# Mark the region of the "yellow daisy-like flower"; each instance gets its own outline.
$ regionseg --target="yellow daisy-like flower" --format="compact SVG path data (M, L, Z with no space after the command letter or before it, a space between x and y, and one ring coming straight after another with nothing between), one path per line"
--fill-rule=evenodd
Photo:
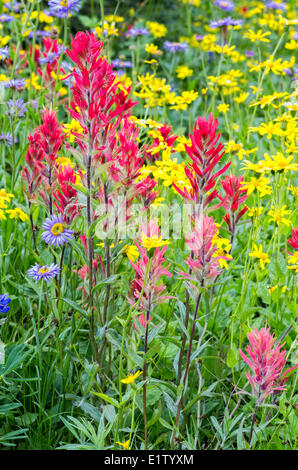
M224 114L229 110L230 106L231 105L224 103L222 103L218 105L217 108L218 111L224 113Z
M158 47L158 46L153 43L149 44L146 44L145 49L145 50L148 54L157 55L161 55L162 53L162 52Z
M283 207L279 209L274 207L268 212L268 215L271 216L270 221L273 221L277 223L277 225L284 224L284 225L289 226L291 225L291 221L283 216L287 215L292 213L290 212L292 211L286 210L286 205L283 206Z
M270 180L270 179L262 176L259 178L252 177L249 182L243 182L239 183L243 186L243 189L247 189L247 195L249 196L252 192L256 190L259 192L261 198L262 197L272 193L272 189L270 185L269 186Z
M122 446L125 450L129 450L130 448L129 446L130 442L128 439L126 442L122 443L117 441L116 444L118 444Z
M262 270L266 269L265 268L265 263L271 263L267 254L263 252L263 248L261 243L258 248L256 244L254 244L253 251L250 253L249 254L250 257L253 257L259 259L260 265Z
M142 371L138 370L140 371L138 371L133 375L134 374L130 374L125 378L120 381L125 384L129 384L134 383L134 382L142 373Z
M144 232L142 234L142 243L143 247L147 249L148 251L152 248L154 248L161 247L170 243L170 241L168 240L163 240L161 236L159 237L155 236L149 237L148 238Z
M270 36L270 32L265 32L263 33L262 29L259 29L258 32L255 32L251 29L249 29L247 33L245 33L243 37L246 38L248 38L253 43L257 41L264 42L270 42L270 40L266 37L269 36Z
M193 75L194 71L190 68L188 66L182 65L180 66L178 66L176 70L177 76L180 79L184 79Z
M287 267L288 269L293 270L297 273L298 271L298 251L296 251L291 255L289 256L288 261L289 265Z
M69 123L68 124L64 124L62 129L68 137L71 144L75 139L75 135L72 134L72 132L74 132L78 134L82 134L84 130L80 123L74 119L71 119L73 120Z
M263 207L261 206L259 207L248 208L248 215L249 217L253 217L255 218L261 215L263 211Z
M135 245L125 245L123 249L123 251L132 262L133 262L138 258L140 254L139 251Z
M5 212L10 214L10 219L15 219L17 218L24 222L25 221L29 219L29 216L19 208L14 208L16 209L6 210L7 211Z

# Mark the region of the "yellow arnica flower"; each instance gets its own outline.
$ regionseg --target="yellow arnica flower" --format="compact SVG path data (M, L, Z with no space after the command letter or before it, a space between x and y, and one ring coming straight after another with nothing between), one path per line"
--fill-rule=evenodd
M158 47L158 46L153 43L149 44L146 44L145 49L148 54L157 55L161 55L162 53L162 52Z
M135 245L125 245L123 249L123 251L132 262L134 262L139 256L139 251Z
M169 240L162 240L162 237L153 236L148 238L144 232L142 234L142 246L148 250L166 245L170 243Z
M138 371L133 375L134 374L130 374L125 378L120 381L125 384L130 384L134 382L142 373L142 371L138 370L140 371Z
M74 132L78 134L82 134L83 133L83 129L79 122L74 119L72 119L72 121L68 124L64 124L62 129L67 135L71 143L74 142L76 136L71 133Z
M265 36L270 36L270 32L262 32L262 29L259 29L258 32L255 32L251 29L249 29L247 33L244 34L244 38L247 38L253 42L253 43L257 41L264 42L270 42L270 40Z
M297 273L298 271L298 251L296 251L291 255L289 256L288 261L289 265L287 267L288 269L293 270Z
M180 79L184 79L193 75L193 70L187 66L183 65L179 66L178 66L176 70L177 76Z
M261 215L263 211L263 207L262 206L258 207L248 208L248 216L251 217L257 217Z
M130 442L129 440L123 443L119 442L116 442L116 444L118 444L122 446L125 450L129 450L130 448L129 446Z
M219 104L217 107L218 111L224 113L224 114L229 110L230 106L229 104L221 103L223 104Z
M267 178L263 177L258 178L252 177L249 182L242 182L239 184L243 185L243 189L247 189L247 193L248 197L254 190L256 190L260 193L260 197L262 197L266 195L271 194L272 190L270 186L269 187L270 180L271 179Z
M267 254L263 252L263 248L261 243L259 246L259 249L256 244L254 244L253 251L250 253L249 254L250 257L253 257L259 259L261 268L263 271L265 268L265 263L270 263L270 261Z
M9 213L11 219L19 218L20 220L24 222L25 220L29 219L29 216L25 213L19 208L14 208L16 209L6 210L6 213Z
M279 226L281 223L287 225L285 226L289 226L291 225L291 221L290 220L285 218L284 216L291 213L291 211L287 210L286 209L286 205L283 206L283 207L279 209L274 207L268 212L268 214L271 218L270 217L270 221L275 221Z

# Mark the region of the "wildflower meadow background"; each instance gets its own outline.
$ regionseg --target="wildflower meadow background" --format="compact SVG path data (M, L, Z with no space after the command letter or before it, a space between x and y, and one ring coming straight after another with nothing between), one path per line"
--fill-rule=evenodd
M131 1L77 0L1 0L0 9L0 449L243 450L295 450L298 432L297 401L297 276L298 269L297 170L298 19L294 1L190 0Z

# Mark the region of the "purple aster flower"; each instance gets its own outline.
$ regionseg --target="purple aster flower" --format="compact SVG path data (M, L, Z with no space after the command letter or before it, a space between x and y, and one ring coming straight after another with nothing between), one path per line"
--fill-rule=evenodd
M133 65L131 61L123 61L119 59L116 59L111 61L114 68L132 68Z
M247 57L253 57L254 55L254 51L248 50L246 50L245 53Z
M164 45L164 49L174 54L177 52L181 51L185 51L188 47L188 46L187 42L175 42L165 41L163 47Z
M42 38L45 37L50 37L51 35L51 31L37 30L35 35L36 39ZM34 32L32 31L30 31L28 35L29 38L32 39L33 39L34 35Z
M244 20L237 20L230 18L232 17L227 17L216 21L212 21L209 26L213 29L216 28L227 26L235 26L242 25L243 21Z
M49 0L48 4L49 8L49 14L56 17L60 18L64 18L68 17L74 13L76 13L80 10L81 6L81 0Z
M281 3L271 0L265 3L266 8L269 8L277 10L285 10L286 8L286 4L282 2L279 2Z
M20 11L21 3L19 2L5 2L4 5L5 8L11 11L13 10L13 11L17 13L18 12Z
M66 229L64 224L62 215L57 215L59 216L54 215L46 219L42 227L45 231L41 235L43 240L50 245L57 246L63 245L63 244L68 242L69 240L73 239L73 231Z
M234 3L232 1L228 0L214 0L214 4L220 8L226 11L233 11L235 7Z
M25 88L25 80L23 79L12 79L5 82L4 82L1 84L5 87L11 88L17 90L21 90Z
M296 30L296 32L292 37L292 39L297 40L298 40L298 30Z
M26 111L27 111L26 104L25 104L23 99L10 99L7 104L8 104L9 109L8 114L10 116L22 117L24 116Z
M9 306L10 301L11 303L11 299L9 298L7 293L0 295L0 313L6 313L8 312L10 307Z
M60 52L49 52L46 57L40 57L38 60L40 64L44 64L56 62L54 61L60 56Z
M40 280L41 279L45 279L43 280L48 281L53 278L59 274L60 269L58 265L53 263L54 264L41 266L37 264L36 264L30 268L27 272L27 275L31 276L35 278L36 282Z
M0 16L0 22L2 23L9 22L14 20L14 17L10 15L3 13Z
M8 46L5 47L1 48L0 49L0 61L1 61L9 57L10 55Z
M13 144L13 141L12 134L8 133L4 134L0 134L0 144L1 142L5 142L10 146L14 145ZM15 136L14 143L17 143L17 139Z
M125 34L126 37L144 36L146 36L150 35L150 31L147 29L143 27L138 28L136 27L131 27Z

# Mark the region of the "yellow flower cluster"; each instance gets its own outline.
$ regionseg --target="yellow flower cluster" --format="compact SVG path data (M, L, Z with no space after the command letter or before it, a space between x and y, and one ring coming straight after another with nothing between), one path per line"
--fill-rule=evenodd
M9 218L12 219L19 219L24 222L25 221L29 219L29 217L21 208L7 209L7 203L10 203L11 199L13 199L14 195L10 193L7 193L4 188L0 189L0 220L7 220L7 219L6 215L9 214Z
M152 165L144 165L140 171L142 179L147 177L148 175L152 175L157 182L161 181L162 185L166 187L170 186L174 183L177 187L183 190L185 188L190 190L191 186L189 181L185 174L185 162L178 163L176 158L172 159L170 158L171 152L171 148L167 148L162 151L162 158L158 160Z

